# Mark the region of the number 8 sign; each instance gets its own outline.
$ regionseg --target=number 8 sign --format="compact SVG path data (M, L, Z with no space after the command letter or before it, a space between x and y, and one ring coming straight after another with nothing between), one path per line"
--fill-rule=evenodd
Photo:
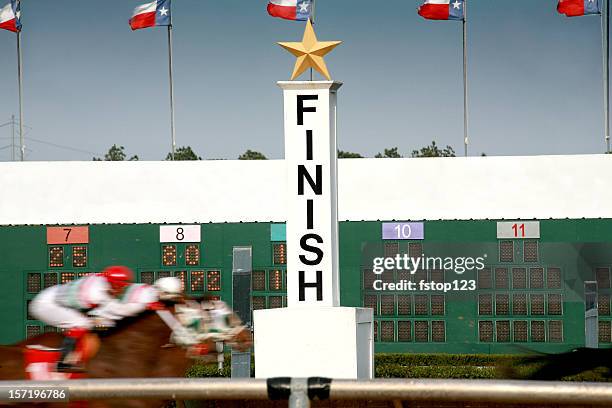
M200 225L160 225L160 243L176 242L201 243L201 229Z

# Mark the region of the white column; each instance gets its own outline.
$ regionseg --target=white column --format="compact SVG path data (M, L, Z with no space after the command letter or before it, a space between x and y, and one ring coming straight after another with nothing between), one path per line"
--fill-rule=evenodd
M287 285L288 307L284 308L254 311L254 338L256 378L289 377L369 378L373 378L373 309L340 307L339 289L337 187L336 92L342 83L330 81L278 82L284 93L285 158L288 181L287 200Z
M374 372L373 309L340 307L338 252L338 184L336 134L336 94L342 83L330 81L278 82L283 91L285 106L285 160L287 172L287 307L282 309L256 310L253 314L255 333L255 378L286 377L373 378Z
M288 179L287 204L287 286L288 306L339 306L339 281L338 236L336 111L337 91L342 84L334 81L288 81L278 83L284 94L285 159Z

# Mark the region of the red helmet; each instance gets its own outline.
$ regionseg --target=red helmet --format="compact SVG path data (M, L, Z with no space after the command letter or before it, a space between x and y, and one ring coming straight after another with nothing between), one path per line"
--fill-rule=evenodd
M134 279L134 275L131 269L127 267L123 266L110 266L105 269L102 273L113 289L121 289L129 285Z

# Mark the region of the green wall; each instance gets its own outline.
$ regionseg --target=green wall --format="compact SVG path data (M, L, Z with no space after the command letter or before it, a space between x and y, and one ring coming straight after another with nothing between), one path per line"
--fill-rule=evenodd
M476 221L426 221L424 241L381 241L381 222L340 222L340 248L341 304L348 306L364 306L365 297L376 298L377 352L521 353L527 349L554 352L584 345L584 311L583 288L584 280L595 280L595 268L612 266L612 220L540 220L541 239L535 240L538 250L538 261L526 263L523 258L523 240L514 241L514 261L501 263L499 256L500 241L496 237L496 220L480 220ZM231 303L232 247L237 246L253 246L253 279L252 302L254 308L285 306L285 264L274 257L275 249L281 250L283 243L271 240L282 236L282 230L267 223L236 223L232 224L205 224L201 225L200 262L196 265L187 265L185 257L187 243L176 244L176 266L162 265L162 245L159 241L159 224L90 225L86 267L75 267L72 263L72 247L82 245L64 245L64 267L55 268L49 267L49 247L46 242L46 226L0 226L0 270L4 284L0 286L0 307L9 313L0 313L0 344L12 343L43 330L53 330L34 320L28 319L26 305L37 293L36 281L40 278L40 286L71 274L99 271L111 264L124 264L134 269L141 280L153 279L168 273L185 276L187 293L216 295ZM512 283L505 289L480 289L467 293L450 293L444 296L443 314L433 312L431 293L414 292L410 315L399 315L399 292L381 294L364 289L364 281L372 256L382 256L389 250L407 251L409 244L422 243L424 252L459 256L466 251L487 254L487 267L491 268L494 280L498 269L507 269L508 279L513 280L514 268L526 268L528 280L531 268L544 268L544 280L551 269L560 268L562 275L562 287L556 288L512 290ZM550 294L563 296L562 315L528 315L514 315L512 311L503 315L479 315L479 295L513 299L513 294L543 294L547 300ZM546 329L561 322L563 329L562 341L549 341L547 332L545 341L534 341L530 327L528 340L524 342L514 341L514 332L510 337L511 341L497 341L497 328L492 341L481 341L478 322L488 321L503 328L507 320L513 329L516 321L526 321L529 326L533 320L544 322ZM480 276L474 271L457 276L448 270L443 277L447 282L456 279L478 280ZM427 313L416 314L416 296L428 295ZM382 314L382 296L394 296L393 313ZM428 328L427 341L416 341L416 326ZM410 340L400 339L399 327L410 323ZM217 271L221 274L220 290L207 285ZM381 325L394 328L392 340L382 338ZM443 340L433 338L433 325L444 328ZM600 316L601 327L607 328L611 316ZM600 294L604 297L609 295L610 288L601 287ZM611 342L604 336L600 345L607 347ZM284 281L278 285L274 284L275 277ZM395 271L394 280L401 276Z

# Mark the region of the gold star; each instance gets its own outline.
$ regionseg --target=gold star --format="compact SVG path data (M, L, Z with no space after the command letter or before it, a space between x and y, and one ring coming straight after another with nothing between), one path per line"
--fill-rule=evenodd
M313 68L330 81L331 79L323 57L343 41L318 41L310 20L308 20L303 37L302 42L278 42L279 45L297 57L291 80L296 78L309 68Z

